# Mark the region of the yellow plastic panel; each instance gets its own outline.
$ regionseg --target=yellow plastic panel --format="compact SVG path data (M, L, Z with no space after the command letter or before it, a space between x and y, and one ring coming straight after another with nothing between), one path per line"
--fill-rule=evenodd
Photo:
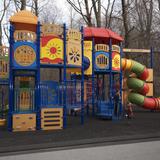
M146 81L149 82L153 82L153 69L149 69L147 68L149 72L149 76Z
M44 130L53 130L62 129L63 127L63 108L43 108L41 111L41 129Z
M119 71L120 69L120 55L118 53L114 52L112 54L112 70L114 70Z
M54 35L59 36L63 34L63 26L54 24L50 24L44 23L46 24L42 24L41 31L43 36L50 35Z
M72 40L79 41L80 43L81 39L81 32L80 32L77 30L73 29L69 29L67 33L67 40L70 40L68 41Z
M117 45L112 45L112 52L115 52L120 53L120 47Z
M109 52L109 46L105 44L96 44L95 47L95 51L102 51Z
M149 86L149 92L145 95L148 96L153 96L153 83L147 83Z
M36 114L14 114L13 117L13 124L12 128L13 126L13 130L14 132L17 131L32 131L36 130Z
M20 11L16 13L12 16L11 16L9 21L13 23L26 23L36 25L38 22L38 17L33 14L29 11L25 10L21 10L23 11Z
M92 75L92 41L84 41L84 56L88 58L90 61L90 65L88 69L86 70L85 70L84 74L87 75Z
M68 40L67 43L67 61L69 65L81 66L82 62L82 54L81 47L81 43L80 41L72 40Z
M43 36L41 39L41 52L40 59L41 63L46 64L62 64L63 62L63 43L62 39L58 38L54 36Z

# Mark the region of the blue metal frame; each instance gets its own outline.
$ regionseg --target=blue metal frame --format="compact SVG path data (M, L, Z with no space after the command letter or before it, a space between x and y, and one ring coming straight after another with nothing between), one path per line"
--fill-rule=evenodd
M13 90L13 77L12 64L13 66L12 62L13 58L12 60L13 49L14 37L13 39L14 28L12 24L10 24L10 40L8 41L10 41L9 45L10 43L9 58L10 56L9 61L9 105L8 120L8 130L11 131L12 131L12 113L14 108L13 107L13 96L14 98L13 93L14 93Z
M122 104L121 100L122 94L122 68L119 69L121 70L112 70L112 40L110 37L109 42L109 66L107 70L107 68L103 70L94 70L95 73L100 74L102 75L103 81L103 87L101 88L104 88L104 76L105 74L109 75L109 102L105 101L105 97L104 99L103 95L101 100L98 100L98 111L97 116L99 116L103 118L107 118L118 119L122 112ZM114 99L115 91L113 87L114 82L114 78L117 73L119 75L120 91L120 100L118 104L119 109L117 115L114 115ZM120 52L120 68L121 66L122 48L122 47L120 44L121 51ZM92 77L94 77L93 75L92 73ZM98 80L98 75L97 78Z
M37 129L40 129L41 118L40 115L40 93L40 22L38 22L36 30L37 38L36 42L30 43L32 42L22 42L24 41L18 42L14 42L14 35L13 37L14 31L14 27L11 23L10 26L10 52L9 57L10 55L9 62L9 104L8 123L8 130L11 131L12 131L12 115L17 112L14 111L14 87L13 89L14 81L14 77L17 76L29 76L29 74L23 74L17 75L15 71L22 70L23 72L24 68L26 71L34 71L34 75L31 75L35 77L35 110L33 111L25 111L22 113L31 113L36 112L37 116ZM35 50L36 54L36 62L35 62L30 66L25 67L21 66L20 66L15 62L13 58L14 50L21 45L26 45L30 46ZM18 112L18 114L23 112L19 111Z
M153 68L153 47L151 47L150 52L150 68Z
M112 81L112 39L109 39L109 54L110 52L109 56L110 54L109 62L109 66L110 70L109 75L109 79L110 85L109 86L110 100L110 105L113 106L113 94Z
M64 49L64 58L63 73L63 128L66 128L67 124L67 112L66 97L66 93L67 95L66 90L66 85L67 87L66 80L67 80L66 73L66 63L67 57L66 53L67 55L66 40L66 24L63 24L63 29L64 29L63 33L63 37Z
M63 96L63 107L63 128L66 128L67 124L67 105L66 100L67 92L66 94L67 80L67 71L66 73L67 68L81 68L81 103L81 124L84 124L84 64L84 42L83 27L81 27L81 32L82 38L81 42L82 60L82 66L68 65L67 64L67 39L66 30L67 32L66 24L63 24L63 29L64 57L64 63L62 64L51 65L49 64L40 64L40 33L41 35L40 28L40 23L39 21L36 27L36 33L37 37L36 41L32 43L30 42L15 42L14 44L14 36L13 38L14 30L14 29L11 23L10 27L10 62L9 71L10 71L8 83L9 83L9 114L8 119L9 117L8 124L8 128L11 132L12 128L12 114L14 114L14 98L13 94L14 94L13 90L14 78L12 77L19 76L34 76L35 78L35 108L34 112L36 113L36 122L37 130L41 129L41 95L40 72L40 68L59 68L60 72L59 75L60 79L60 83L63 84L63 93L60 98L62 99L62 96ZM28 45L35 49L36 55L36 62L30 66L24 67L18 65L13 59L14 50L21 45ZM20 74L15 71L23 71L21 70L25 69L25 71L34 71L33 75L29 73ZM93 116L94 114L94 86L93 84L93 112ZM93 75L92 80L94 85L94 59L93 57ZM24 113L34 113L31 111L27 111ZM93 56L94 57L94 48L93 46ZM62 77L62 68L63 70L63 80ZM22 113L20 110L18 113ZM75 81L76 83L76 79L75 77ZM94 46L94 43L92 45Z
M122 87L123 78L122 67L122 60L123 50L122 41L119 46L120 46L120 71L119 75L120 79L120 103L119 101L120 105L119 103L119 109L120 115L119 116L121 117L123 112L122 99L122 89L123 85Z
M96 115L95 114L95 98L94 100L95 96L95 91L94 93L95 89L95 77L94 73L95 65L94 67L95 63L95 40L96 39L92 38L92 116Z
M36 98L35 96L36 104L36 110L37 114L36 117L37 121L37 125L36 125L38 130L41 129L41 115L40 111L41 113L40 108L41 97L40 94L41 96L40 83L40 33L41 35L40 26L40 22L38 22L37 27L36 34L37 32L37 38L36 42L37 46L37 53L36 51L37 57L36 55L37 59L36 57L37 63L37 69L36 73L37 71L36 78L37 81L36 86Z
M83 27L81 27L81 36L82 34L81 43L82 57L82 61L81 74L81 124L84 124L84 38Z

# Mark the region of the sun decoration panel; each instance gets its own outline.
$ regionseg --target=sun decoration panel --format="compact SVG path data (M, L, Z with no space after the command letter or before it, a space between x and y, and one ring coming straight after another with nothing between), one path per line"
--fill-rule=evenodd
M62 64L63 62L63 43L62 39L58 38L54 36L43 36L41 39L41 54L40 59L41 63L46 64Z
M19 67L17 68L21 67L23 68L30 67L35 67L36 65L36 47L33 43L27 42L16 42L14 45L14 62L13 60L14 67Z
M112 70L119 71L120 69L120 54L119 54L115 52L113 52L112 55Z

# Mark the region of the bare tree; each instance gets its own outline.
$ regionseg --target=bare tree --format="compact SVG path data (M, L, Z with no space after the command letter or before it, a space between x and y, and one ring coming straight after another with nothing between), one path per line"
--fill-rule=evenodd
M102 3L101 5L101 0L92 0L92 5L94 9L95 18L96 18L97 27L101 27L101 7Z
M10 3L10 1L7 2L6 0L3 0L3 7L1 11L0 12L0 45L2 45L2 41L3 37L2 34L3 28L2 25L4 24L2 24L5 14Z
M141 38L139 44L145 48L150 46L151 36L152 27L153 13L153 0L135 0L136 11L138 16L137 21L137 29L138 29L140 34L139 34L142 39ZM142 40L143 38L143 42Z
M89 7L89 5L88 0L77 0L75 3L75 0L67 0L67 1L74 9L78 14L80 14L88 26L92 26L93 25L92 22L92 16L91 18L93 6L91 7Z
M122 8L122 15L123 19L124 31L125 45L126 48L130 47L129 46L129 29L128 22L129 24L128 15L128 7L126 1L127 0L121 0Z
M104 22L104 26L107 28L111 28L112 18L113 18L112 15L113 17L113 12L115 4L115 1L117 0L113 0L112 4L111 1L112 0L108 0L107 6L104 5L106 4L102 5L102 7L104 11L104 13L102 12L103 15L105 20Z
M16 10L18 13L18 10L25 10L26 9L27 1L25 0L13 0L15 5Z
M33 11L37 17L39 13L38 0L33 0L32 7L31 9L33 9Z
M160 10L160 0L157 0L158 4L159 12Z
M93 26L93 12L94 12L96 24L97 27L101 27L101 9L102 7L101 0L92 0L89 4L89 1L87 0L67 0L67 1L74 9L84 20L88 27L89 26Z

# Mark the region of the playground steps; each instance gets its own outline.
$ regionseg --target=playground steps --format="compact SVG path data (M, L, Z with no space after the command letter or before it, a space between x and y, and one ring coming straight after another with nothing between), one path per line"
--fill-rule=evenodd
M53 130L62 129L63 127L63 108L42 108L41 113L41 129L44 130Z
M32 131L36 130L36 114L14 114L13 117L13 130L14 132L19 131Z

